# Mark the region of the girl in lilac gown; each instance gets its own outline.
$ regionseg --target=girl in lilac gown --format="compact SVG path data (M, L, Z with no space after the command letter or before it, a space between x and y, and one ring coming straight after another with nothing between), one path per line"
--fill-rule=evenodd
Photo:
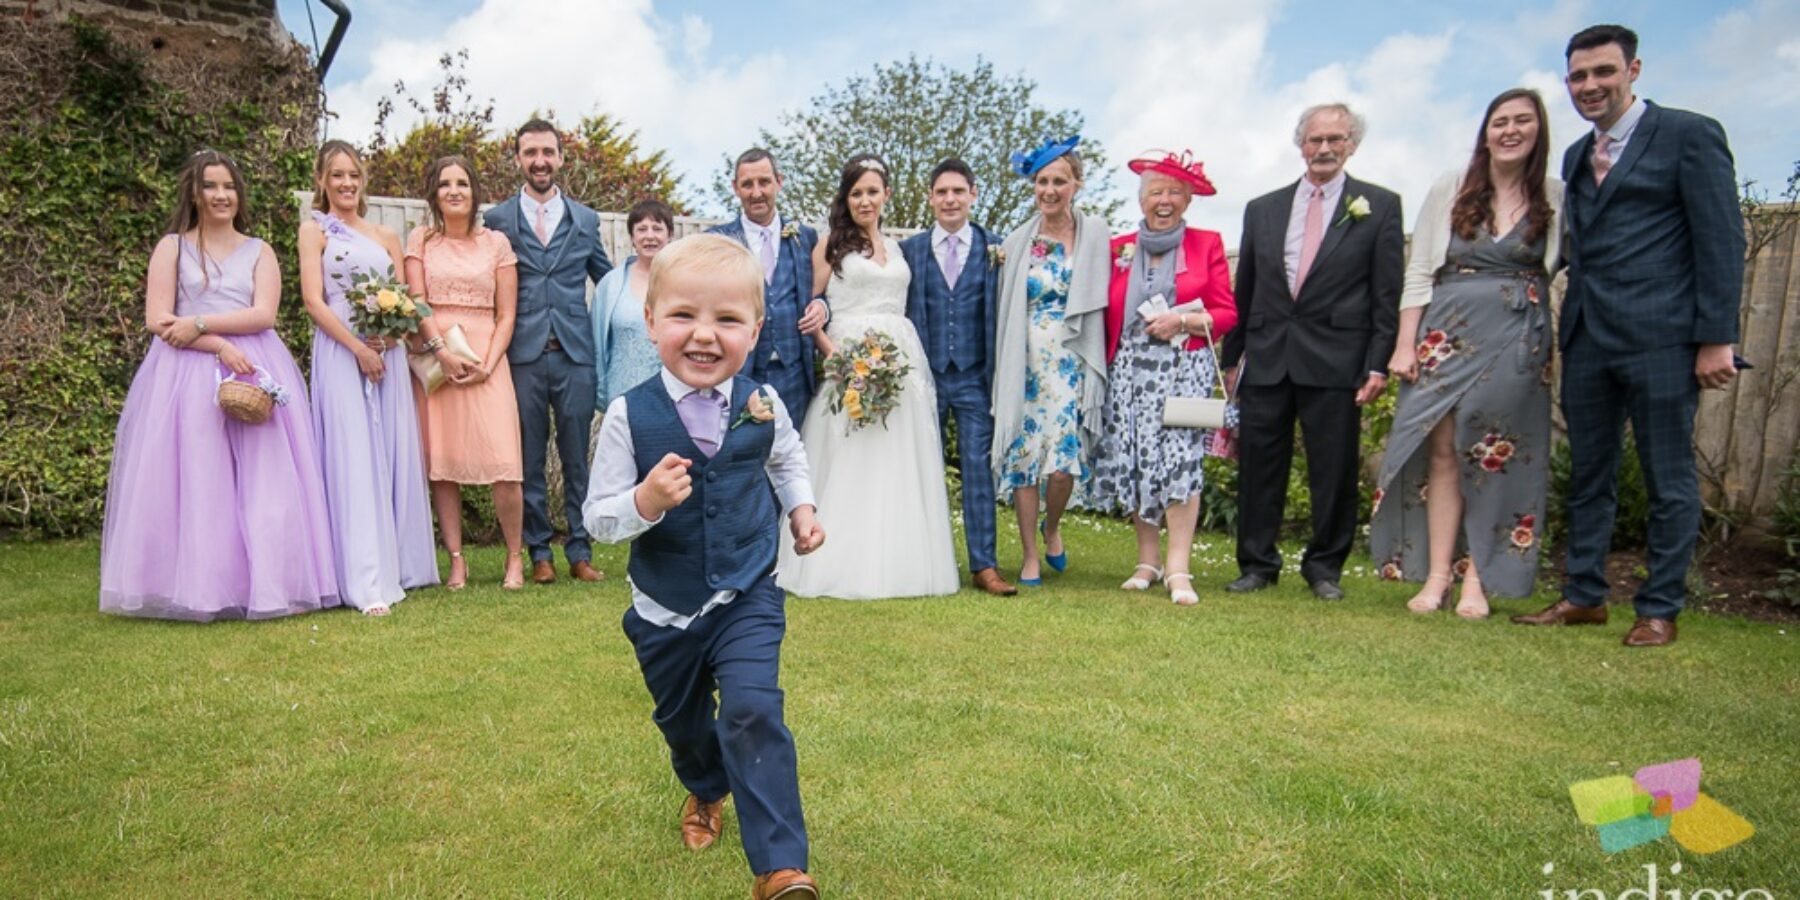
M305 385L291 354L273 330L280 291L279 265L266 243L246 235L245 184L235 164L217 151L201 151L182 168L171 227L152 254L146 288L146 325L157 336L133 381L118 425L102 536L100 609L122 615L206 621L224 618L271 618L339 604L326 505ZM228 418L214 403L220 374L252 376L259 368L285 398L267 422L251 426Z
M342 601L370 615L385 615L409 588L437 584L436 558L416 407L403 343L377 337L363 338L354 333L346 292L359 277L389 273L398 281L402 266L399 241L391 231L361 218L366 211L362 164L352 145L334 140L322 146L315 170L314 209L300 227L298 239L302 296L316 326L312 343L313 422L323 467L338 588Z

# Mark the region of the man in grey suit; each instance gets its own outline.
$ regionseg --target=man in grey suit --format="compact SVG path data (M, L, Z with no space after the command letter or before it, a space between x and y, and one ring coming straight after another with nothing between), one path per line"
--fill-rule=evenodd
M1745 239L1732 158L1723 128L1709 117L1654 105L1635 96L1633 86L1641 70L1635 33L1618 25L1597 25L1575 34L1566 50L1568 90L1578 113L1595 127L1566 151L1563 165L1568 283L1558 338L1563 355L1562 399L1571 450L1567 575L1560 600L1537 614L1513 617L1514 623L1536 625L1604 624L1607 620L1605 563L1616 512L1615 482L1624 420L1629 419L1650 497L1648 576L1635 599L1637 619L1623 642L1628 646L1659 646L1674 641L1702 509L1692 443L1699 389L1723 389L1734 376Z
M524 537L533 559L533 580L544 585L555 581L545 470L550 422L554 421L563 478L564 509L569 531L564 547L571 578L596 582L603 577L591 564L591 550L581 511L588 481L590 428L595 412L595 370L591 317L587 301L588 281L598 281L612 268L600 239L596 213L560 192L556 178L563 162L560 133L551 123L535 118L521 126L515 137L515 161L526 178L522 191L487 211L483 225L506 234L519 261L517 318L508 357L520 409L524 472Z

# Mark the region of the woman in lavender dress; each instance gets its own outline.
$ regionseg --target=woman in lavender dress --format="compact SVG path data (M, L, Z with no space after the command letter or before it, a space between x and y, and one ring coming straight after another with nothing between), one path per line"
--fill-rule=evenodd
M322 146L315 169L315 208L298 229L301 293L316 327L312 344L313 420L323 466L339 592L343 601L369 615L385 615L409 588L437 584L436 558L417 413L403 344L378 337L361 338L354 332L345 293L359 277L385 274L397 280L403 266L399 240L389 229L366 221L362 163L352 145L334 139Z
M123 615L206 621L224 618L272 618L339 604L327 508L304 381L288 350L274 331L281 276L273 253L264 242L248 236L244 181L235 164L218 152L203 151L188 159L178 180L178 205L167 234L152 253L146 287L146 325L156 338L133 380L118 426L109 484L101 551L100 609ZM230 419L214 404L219 377L258 377L283 400L265 423L250 425Z

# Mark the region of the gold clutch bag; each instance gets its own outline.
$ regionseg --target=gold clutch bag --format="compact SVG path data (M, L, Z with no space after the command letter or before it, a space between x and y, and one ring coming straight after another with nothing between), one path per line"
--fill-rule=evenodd
M409 367L428 395L446 383L447 378L440 360L432 353L407 356ZM444 342L444 348L452 354L474 365L480 365L483 359L472 350L462 326L453 324L441 336Z

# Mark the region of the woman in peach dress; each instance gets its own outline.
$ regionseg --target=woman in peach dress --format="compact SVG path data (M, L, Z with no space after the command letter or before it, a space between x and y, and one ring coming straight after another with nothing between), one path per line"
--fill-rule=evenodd
M517 295L516 258L505 235L481 227L475 213L481 198L470 164L459 156L437 160L427 174L425 195L433 224L413 229L406 248L406 278L414 294L422 294L432 310L433 331L440 335L459 325L480 362L455 375L426 399L425 436L428 475L440 531L451 562L446 587L456 590L466 585L467 567L462 554L461 485L492 485L494 504L508 554L502 587L515 590L524 586L522 535L522 454L518 408L506 355L515 323Z

